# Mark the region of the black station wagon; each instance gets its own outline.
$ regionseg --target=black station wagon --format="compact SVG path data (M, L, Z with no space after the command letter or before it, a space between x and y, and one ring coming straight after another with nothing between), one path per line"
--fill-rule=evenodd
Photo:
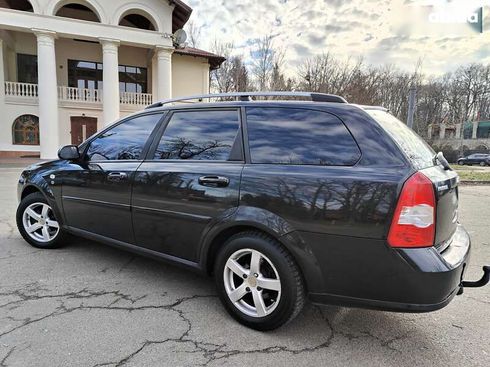
M19 179L17 221L19 231L27 242L39 248L54 248L63 244L67 233L106 243L140 254L177 263L214 276L220 298L231 316L247 326L261 330L275 329L300 313L306 297L315 303L363 307L395 311L424 312L442 308L466 286L482 286L488 282L489 267L485 267L482 279L477 282L462 281L470 252L470 238L458 221L458 177L441 154L437 155L419 136L383 108L354 105L335 95L307 93L270 92L196 96L156 103L143 111L122 119L77 146L65 146L59 152L59 160L42 163L27 168ZM208 98L220 98L219 102L203 103ZM251 99L258 96L274 97L270 100Z

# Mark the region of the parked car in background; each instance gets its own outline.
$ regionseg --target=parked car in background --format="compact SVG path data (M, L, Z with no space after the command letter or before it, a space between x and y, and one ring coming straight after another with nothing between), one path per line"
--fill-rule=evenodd
M469 261L470 237L458 220L458 177L441 154L436 154L418 135L383 108L349 104L339 96L301 92L254 92L197 96L156 103L143 111L120 120L78 146L65 146L59 152L60 160L43 163L27 168L19 178L17 221L18 228L25 240L35 247L48 249L64 245L66 232L99 241L157 259L171 261L213 276L223 305L235 320L258 330L272 330L293 319L300 311L307 297L313 302L408 312L428 312L444 307L469 283L462 280ZM310 98L306 101L277 100L259 101L251 98L258 95ZM214 103L176 103L217 97L225 99ZM488 268L485 277L476 287L488 282Z
M466 157L459 158L457 161L458 165L475 165L486 166L490 165L490 154L486 154L476 153L470 155Z

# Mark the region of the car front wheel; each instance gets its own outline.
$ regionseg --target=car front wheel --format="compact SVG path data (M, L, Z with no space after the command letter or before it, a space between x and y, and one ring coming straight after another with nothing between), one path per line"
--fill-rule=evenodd
M459 166L460 164L461 166L464 165L464 161L460 160L457 162Z
M38 193L33 193L25 197L19 204L16 215L16 220L18 229L24 239L34 247L48 249L58 247L62 245L64 235L52 208L42 194Z
M268 236L259 232L243 232L230 238L219 253L215 263L214 273L220 299L231 316L241 323L256 330L271 330L277 328L293 319L302 309L305 298L304 286L300 271L293 258L279 242Z

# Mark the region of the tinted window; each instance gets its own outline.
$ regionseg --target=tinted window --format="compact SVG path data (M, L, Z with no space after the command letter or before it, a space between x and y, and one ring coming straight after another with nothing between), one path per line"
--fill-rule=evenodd
M203 160L228 160L232 147L239 128L238 110L217 110L215 111L191 111L175 112L171 118L155 153L155 159L180 159Z
M153 114L138 117L128 120L101 134L91 142L87 152L87 160L126 160L141 159L140 155L145 144L149 136L162 116L161 114Z
M435 156L435 152L433 150L424 140L405 124L389 113L382 110L367 109L366 112L378 122L381 126L395 141L404 152L413 164L416 169L422 169L434 165L433 157Z
M324 112L311 110L290 108L260 108L247 108L247 122L251 159L253 163L271 163L317 165L353 165L360 157L358 146L342 122L334 116Z

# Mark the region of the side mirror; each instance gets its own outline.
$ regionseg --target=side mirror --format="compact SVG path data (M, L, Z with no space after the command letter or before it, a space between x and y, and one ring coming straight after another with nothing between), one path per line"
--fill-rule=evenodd
M78 146L74 145L67 145L63 147L58 151L58 156L60 159L67 160L75 160L80 158L80 153L78 149Z

